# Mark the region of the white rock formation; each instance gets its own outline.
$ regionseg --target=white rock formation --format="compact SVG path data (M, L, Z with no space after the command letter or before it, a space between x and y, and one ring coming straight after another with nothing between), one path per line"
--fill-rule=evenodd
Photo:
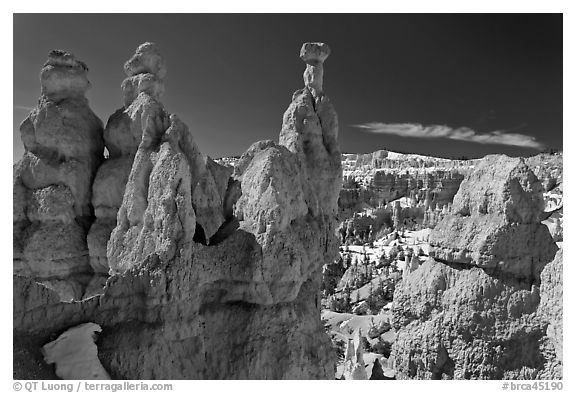
M344 368L342 376L347 380L368 380L368 376L366 370L366 366L363 359L364 353L362 342L362 338L360 328L355 333L353 339L348 340L345 352Z

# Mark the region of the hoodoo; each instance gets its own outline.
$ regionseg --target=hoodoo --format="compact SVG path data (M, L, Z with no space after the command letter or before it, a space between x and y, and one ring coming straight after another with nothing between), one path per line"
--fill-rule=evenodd
M29 278L14 279L14 311L15 362L26 362L17 379L40 372L28 359L37 357L38 348L69 328L91 321L103 328L98 341L98 357L111 378L166 379L196 378L217 379L330 379L334 377L336 359L320 319L320 286L322 265L337 256L336 218L337 200L342 178L335 111L321 89L321 73L314 71L314 82L297 91L285 115L279 144L271 141L257 142L246 151L233 172L200 153L187 126L159 103L160 85L166 73L164 63L153 44L143 44L125 66L128 77L123 84L125 104L107 123L105 138L110 157L100 169L94 189L97 223L106 228L94 235L93 262L103 273L109 265L110 275L102 294L72 304L61 303L49 288L42 287ZM327 53L326 44L304 44L304 59L318 48ZM107 243L105 259L102 246ZM109 241L106 234L112 228Z
M121 84L123 95L123 106L111 115L104 131L104 142L109 155L107 159L99 168L92 187L92 202L94 206L96 219L88 235L88 244L91 264L95 272L99 274L94 280L89 295L101 292L101 287L108 275L110 268L106 255L107 243L116 224L118 211L121 205L126 185L138 147L142 138L143 130L148 121L158 116L164 109L160 100L164 90L164 79L166 75L166 65L155 43L144 43L138 47L135 54L125 63L124 68L127 77Z
M366 154L340 153L338 116L324 88L324 68L332 51L324 42L306 42L293 57L302 59L303 83L287 100L279 129L270 131L270 140L256 141L240 156L213 159L200 151L201 129L189 126L163 102L169 57L155 43L145 42L118 69L120 89L117 95L119 109L111 114L104 129L85 98L89 86L87 66L65 51L52 51L40 74L41 95L37 105L19 127L26 153L14 167L13 192L14 265L13 284L13 355L15 379L335 379L561 379L563 375L563 251L563 153L514 158L501 155L454 159L382 150ZM385 134L413 130L410 124L366 123L357 127ZM428 133L423 126L406 136L452 138L443 131ZM209 44L202 53L219 64L222 48ZM507 143L516 139L496 132L485 135ZM216 86L212 80L199 82L197 91ZM217 105L237 105L226 98Z
M41 95L37 105L19 127L25 150L24 157L14 166L13 185L13 219L14 275L31 277L56 291L62 301L78 300L82 297L85 288L93 273L89 262L86 235L92 221L91 186L98 166L103 158L102 122L91 110L85 95L90 86L87 76L88 67L68 52L53 50L40 73Z

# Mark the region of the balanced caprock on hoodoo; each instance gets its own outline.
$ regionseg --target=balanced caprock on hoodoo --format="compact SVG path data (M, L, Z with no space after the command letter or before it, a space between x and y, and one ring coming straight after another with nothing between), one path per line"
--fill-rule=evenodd
M202 153L187 125L161 103L168 67L156 44L143 43L125 64L120 108L110 116L105 127L87 104L88 67L68 52L52 51L40 74L41 95L37 106L20 126L26 154L14 167L14 320L14 378L231 379L559 379L563 377L562 282L563 199L562 154L518 158L496 155L470 160L454 160L383 151L367 154L341 154L338 142L338 118L323 86L324 64L331 52L325 43L304 43L299 54L305 64L304 87L294 92L283 118L278 140L256 141L240 158L215 160Z
M160 103L167 67L155 44L143 43L124 67L128 77L122 84L124 105L111 116L104 131L100 120L89 110L85 97L87 67L66 52L52 52L46 67L52 67L59 84L43 85L40 106L21 127L27 154L15 167L14 179L14 377L20 379L53 376L53 368L45 363L41 348L67 330L79 325L102 330L97 340L98 358L104 368L93 375L130 379L313 379L333 379L336 358L320 319L320 286L322 265L337 256L336 221L337 201L342 179L337 116L322 87L323 64L330 52L327 44L304 43L300 55L306 66L303 89L296 91L284 117L279 142L258 141L245 152L233 172L200 152L188 127ZM55 227L67 233L56 241L47 240ZM105 161L102 153L105 146L110 154ZM36 116L43 109L53 116ZM35 252L39 241L44 253ZM67 343L63 335L59 345Z

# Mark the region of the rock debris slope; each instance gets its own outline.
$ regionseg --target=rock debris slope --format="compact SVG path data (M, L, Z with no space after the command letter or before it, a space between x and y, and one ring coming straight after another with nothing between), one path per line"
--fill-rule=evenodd
M92 111L85 96L90 84L87 78L88 67L69 53L55 50L51 52L40 73L41 95L37 105L19 127L25 150L24 157L14 166L13 185L13 208L14 274L29 276L58 292L62 300L67 301L81 298L85 287L92 274L86 241L86 233L92 221L91 186L97 168L103 158L102 122Z
M442 219L431 236L431 258L409 275L396 287L393 306L394 324L399 334L392 350L398 378L423 379L517 379L561 378L561 335L561 292L555 284L561 282L561 250L553 261L558 250L545 226L539 222L544 209L541 184L522 159L488 155L466 178L455 197L451 213Z
M59 303L50 289L39 286L30 278L16 277L14 283L14 343L22 343L21 337L44 344L66 329L84 322L95 322L103 328L98 340L98 357L112 378L293 379L333 379L336 359L320 319L320 286L322 265L335 258L339 248L335 234L337 199L342 177L337 135L337 115L322 90L322 62L330 52L326 44L308 43L303 46L301 56L308 66L305 76L305 88L296 92L285 115L279 144L269 141L257 142L243 155L233 173L200 153L186 125L152 101L150 92L142 91L130 102L146 101L139 140L118 211L116 225L107 244L107 260L111 274L102 295L71 304ZM149 86L165 75L157 51L144 44L137 51L138 62L130 60L126 67L128 75L153 70L153 77L141 76L132 85ZM36 356L34 345L14 345L18 363L25 355ZM131 156L128 151L119 152L109 148L110 157ZM134 122L118 135L124 137ZM35 370L28 370L20 376L33 375Z

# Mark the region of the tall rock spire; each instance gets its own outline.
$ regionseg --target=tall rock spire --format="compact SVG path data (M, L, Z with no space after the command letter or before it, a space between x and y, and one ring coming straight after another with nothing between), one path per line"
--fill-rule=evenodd
M165 63L155 43L148 42L139 46L134 54L124 65L125 78L121 85L123 96L123 106L110 116L104 132L105 146L109 153L109 157L99 168L92 187L93 191L92 202L94 206L96 219L88 235L88 243L91 265L100 278L95 277L88 295L98 293L102 288L109 271L109 266L106 253L108 240L112 231L116 225L116 218L123 199L125 189L135 156L144 131L152 119L157 120L166 128L167 117L160 99L164 91L164 80L167 72Z
M167 73L166 64L156 44L148 42L139 46L134 55L123 65L127 78L121 83L124 105L111 116L104 132L104 137L110 157L100 168L93 187L97 221L92 227L89 236L89 242L91 262L95 270L105 276L112 267L112 272L122 271L138 261L144 261L149 254L137 239L150 229L145 221L146 212L149 206L148 182L151 177L156 156L164 142L185 154L191 176L190 190L194 210L190 210L194 217L191 227L186 229L193 237L198 228L199 239L207 243L225 220L222 204L227 185L226 173L230 172L200 152L184 123L166 111L160 100L164 91L164 80ZM119 225L108 251L107 246L113 230Z
M81 298L92 271L89 264L86 241L86 232L92 220L91 187L95 172L103 157L102 123L89 107L85 94L90 86L87 76L88 67L69 53L61 50L51 51L40 73L41 94L38 104L20 126L21 137L25 148L25 155L14 167L13 189L14 195L14 274L28 276L56 290L62 300L73 300Z
M326 214L331 215L336 214L339 191L342 185L342 179L341 156L337 139L338 135L338 120L337 115L330 101L323 91L323 64L330 53L328 45L321 43L304 43L300 52L300 57L307 65L304 74L305 88L297 91L293 94L292 102L284 114L279 143L298 155L305 187L304 191L306 202L314 215Z
M364 352L362 341L362 337L360 329L355 331L352 339L348 339L347 346L346 346L344 363L343 378L347 380L367 380L368 376L366 371L366 367L363 356Z
M330 48L325 43L304 43L300 52L300 57L307 65L303 75L304 79L305 85L311 92L315 98L323 94L323 64L329 55L330 53Z

